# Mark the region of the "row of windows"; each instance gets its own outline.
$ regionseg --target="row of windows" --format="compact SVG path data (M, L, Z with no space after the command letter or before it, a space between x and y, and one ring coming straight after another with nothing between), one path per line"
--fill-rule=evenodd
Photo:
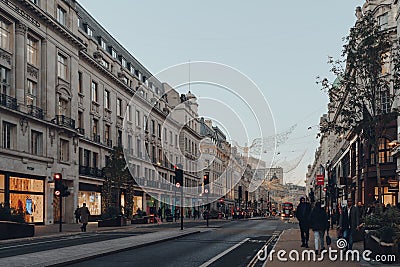
M158 95L160 94L160 91L158 87L154 86L154 84L150 82L149 84L147 77L142 75L142 74L139 70L135 69L134 65L126 60L123 56L118 56L118 52L111 46L110 45L107 49L107 44L105 40L101 37L99 36L98 40L99 46L110 54L112 58L119 60L119 61L124 69L125 67L131 74L136 76L139 80L143 82L152 90ZM93 31L90 26L87 23L85 26L86 34L89 36L93 37ZM102 66L106 68L106 69L110 69L110 63L103 58L102 58L100 62ZM129 85L129 81L128 78L124 77L123 80L125 84Z
M17 125L9 122L3 121L2 128L2 148L14 150L17 148ZM43 143L43 133L35 130L30 130L30 154L39 156L43 156L44 152ZM60 145L59 150L60 154L59 157L60 161L67 162L69 161L69 140L60 139Z

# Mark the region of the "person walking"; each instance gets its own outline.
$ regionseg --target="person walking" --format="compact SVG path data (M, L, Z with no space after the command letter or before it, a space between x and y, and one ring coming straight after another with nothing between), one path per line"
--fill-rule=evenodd
M83 207L80 208L80 211L81 221L83 225L80 227L82 232L86 232L86 228L87 226L90 213L88 208L86 207L86 203L83 203Z
M158 216L162 223L163 219L162 213L162 209L160 206L157 213L158 215Z
M81 218L80 209L78 205L74 213L76 221L77 224L81 222L80 216Z
M325 249L324 244L324 234L327 229L328 225L328 217L324 209L321 208L321 202L317 201L315 205L310 214L309 220L310 224L310 228L313 230L315 243L315 251L318 256L319 249L319 247L321 252Z
M360 217L358 208L353 205L353 202L351 198L347 198L347 207L343 209L343 211L341 214L339 224L339 228L342 232L343 233L343 237L347 240L347 249L352 250L353 242L353 237L358 229L359 229L360 223L359 219Z
M305 247L308 248L309 234L309 217L311 210L311 204L305 201L305 197L301 197L300 199L300 203L297 208L296 211L296 218L298 219L301 233L301 240L302 242L301 247Z

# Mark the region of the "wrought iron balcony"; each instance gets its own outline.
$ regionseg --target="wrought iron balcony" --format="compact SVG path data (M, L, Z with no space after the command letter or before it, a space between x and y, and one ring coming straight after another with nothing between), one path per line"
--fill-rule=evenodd
M93 139L91 139L95 142L100 143L100 135L94 134L93 135Z
M85 129L78 127L80 128L77 128L78 133L82 135L85 135Z
M79 169L79 174L84 175L86 175L94 177L103 177L103 171L101 169L88 167L86 166L81 166L80 164Z
M4 94L0 94L0 105L14 110L18 110L18 108L17 99Z
M106 146L111 147L112 147L112 140L108 139L105 140Z
M32 116L37 118L42 119L44 118L44 114L42 109L32 105L28 105L27 108L28 106L28 114Z
M72 118L67 117L64 115L56 115L54 122L58 125L73 129L75 129L75 120L71 119Z

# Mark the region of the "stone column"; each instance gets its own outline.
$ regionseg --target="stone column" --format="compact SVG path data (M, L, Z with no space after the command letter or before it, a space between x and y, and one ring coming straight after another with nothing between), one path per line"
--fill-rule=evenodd
M20 111L25 112L27 111L25 103L25 87L26 73L25 69L26 69L25 57L26 47L25 41L27 26L21 23L16 23L15 34L15 80L16 96L15 96L20 107Z

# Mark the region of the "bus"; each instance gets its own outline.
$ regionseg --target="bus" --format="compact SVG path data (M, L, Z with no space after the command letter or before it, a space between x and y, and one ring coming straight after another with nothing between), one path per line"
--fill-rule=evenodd
M283 203L282 204L282 210L281 217L284 218L289 218L293 217L293 203L289 202L285 202Z

